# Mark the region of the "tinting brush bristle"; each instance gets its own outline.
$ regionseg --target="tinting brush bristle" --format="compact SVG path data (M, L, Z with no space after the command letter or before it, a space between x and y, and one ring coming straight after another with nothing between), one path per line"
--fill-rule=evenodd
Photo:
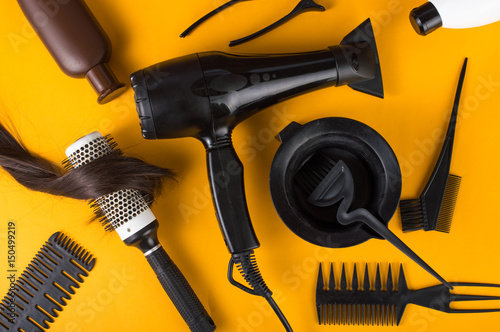
M67 236L59 232L52 235L36 255L28 266L18 278L0 304L0 330L4 329L15 331L43 332L50 327L47 323L53 323L58 314L68 303L75 291L84 281L82 277L87 277L95 264L95 258L86 250Z
M461 182L461 178L462 177L450 174L447 181L442 202L439 207L437 216L430 218L425 197L412 200L402 200L400 203L400 209L403 232L409 232L421 230L429 231L433 230L449 234Z

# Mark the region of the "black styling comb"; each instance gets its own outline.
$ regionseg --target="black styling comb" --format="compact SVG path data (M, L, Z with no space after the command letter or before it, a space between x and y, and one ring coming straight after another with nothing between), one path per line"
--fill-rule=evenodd
M420 230L431 231L435 230L440 232L449 233L454 212L459 189L461 181L461 177L449 174L450 170L457 117L461 93L465 77L468 59L466 58L464 62L459 81L449 125L442 149L439 158L432 174L422 194L419 199L403 200L400 203L400 209L403 231L407 232Z
M229 46L231 47L236 46L254 39L265 34L278 27L295 17L305 12L312 11L325 11L324 7L316 3L312 0L300 0L296 7L288 14L284 17L267 27L257 32L245 37L230 42Z
M378 219L370 212L364 208L360 208L350 211L355 193L354 179L348 166L342 160L335 162L323 153L317 151L302 167L295 176L295 180L298 185L308 196L308 202L317 206L326 207L340 203L336 216L338 222L342 225L349 225L357 222L361 222L365 224L384 238L437 279L449 288L453 290L453 287L405 244Z
M132 189L126 189L100 197L91 203L106 230L115 230L126 245L137 247L142 251L156 274L159 281L192 332L210 332L215 330L215 325L188 282L160 244L157 237L157 231L159 224L149 207L148 202L138 190ZM119 150L110 137L103 137L99 132L94 132L78 140L66 150L67 160L65 164L69 167L76 168Z
M245 1L250 1L248 0L232 0L215 9L209 13L204 16L194 23L179 36L183 38L187 36L188 35L200 25L207 20L212 17L224 10L238 3Z
M57 311L61 312L63 308L75 293L75 289L80 287L79 285L84 282L83 277L87 277L94 266L96 261L90 253L62 233L57 232L45 243L28 266L18 278L0 304L0 330L35 332L43 332L50 327L48 323L52 323L58 315Z
M322 268L320 263L316 293L316 303L319 325L356 325L389 326L399 325L407 305L412 304L448 313L483 313L500 312L500 309L451 309L452 302L467 301L477 301L500 300L499 296L484 296L452 294L448 288L443 285L439 285L414 291L408 289L402 264L396 281L398 287L394 289L394 284L391 267L389 267L384 290L382 286L380 268L378 264L374 285L371 281L368 272L368 265L365 266L364 279L359 282L355 263L350 285L346 279L345 266L343 265L339 288L336 284L332 264L330 268L330 274L327 288L324 283ZM481 287L500 288L499 284L465 283L451 283L457 287Z

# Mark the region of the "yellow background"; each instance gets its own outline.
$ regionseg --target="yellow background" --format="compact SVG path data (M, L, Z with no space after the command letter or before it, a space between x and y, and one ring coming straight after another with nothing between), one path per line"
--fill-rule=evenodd
M423 0L372 0L346 1L318 0L328 11L306 13L259 39L235 48L228 48L228 42L258 30L288 13L297 2L284 0L256 0L238 4L207 22L186 39L179 39L179 34L198 18L224 2L220 0L145 1L87 0L88 4L110 37L114 47L111 65L121 80L128 84L128 76L134 71L167 59L196 52L213 50L248 53L271 53L312 51L338 44L344 36L369 16L373 21L381 60L385 91L385 100L358 93L346 87L325 89L289 100L260 113L237 127L234 136L235 146L245 166L245 182L250 212L261 246L256 252L263 275L295 331L364 330L382 330L388 327L324 327L317 324L314 296L318 262L345 263L351 272L353 262L368 262L373 273L376 262L384 263L382 270L386 272L388 263L404 263L410 289L416 289L438 284L433 278L385 241L372 240L362 245L346 249L321 249L298 238L282 223L274 209L268 187L270 166L279 143L266 136L276 121L282 129L291 121L305 123L321 117L342 116L362 121L377 130L393 147L403 170L403 198L417 197L436 160L441 141L430 143L435 134L447 127L460 69L466 55L470 61L464 88L451 172L463 177L451 234L425 233L402 234L398 212L389 227L449 281L500 282L500 226L498 214L500 180L498 175L500 132L500 67L498 63L500 24L466 30L440 30L425 38L415 34L408 20L408 12ZM2 123L12 125L30 150L56 163L63 161L65 148L78 138L94 130L113 136L124 151L156 165L171 168L180 173L181 183L166 187L165 193L152 207L160 223L160 241L185 275L216 323L220 332L282 331L281 324L262 299L250 296L230 285L225 277L229 256L218 228L210 198L202 143L190 138L160 141L145 141L141 136L131 88L119 99L104 106L96 104L96 95L86 81L71 79L62 73L32 30L15 1L2 1L0 5L0 110ZM53 331L188 331L186 326L163 291L141 252L125 246L115 233L105 233L98 223L89 224L91 209L83 202L32 192L19 185L3 171L0 178L0 293L6 293L7 224L11 219L17 223L17 267L20 274L44 242L56 231L64 231L94 254L98 260L95 269L51 327ZM500 314L450 315L410 305L397 331L496 331ZM256 136L259 145L250 147ZM190 207L191 215L181 212Z

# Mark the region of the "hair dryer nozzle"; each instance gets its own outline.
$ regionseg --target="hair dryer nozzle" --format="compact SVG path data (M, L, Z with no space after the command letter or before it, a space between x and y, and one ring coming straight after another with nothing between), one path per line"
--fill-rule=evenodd
M339 46L332 48L338 62L339 74L339 85L349 82L348 86L357 91L365 93L380 98L384 98L384 93L382 76L379 57L373 29L370 18L360 25L345 37ZM351 66L342 66L341 61L347 61Z

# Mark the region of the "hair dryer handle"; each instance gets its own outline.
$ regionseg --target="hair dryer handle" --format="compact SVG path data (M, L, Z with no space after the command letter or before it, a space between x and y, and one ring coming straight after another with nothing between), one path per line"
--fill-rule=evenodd
M159 281L180 314L189 327L192 332L211 332L215 330L216 326L191 287L181 272L162 247L160 247L146 257L149 263L155 272Z
M248 211L244 187L243 166L234 149L231 143L216 144L207 150L207 159L209 180L219 225L223 234L225 242L231 254L239 253L254 249L260 246L255 234Z

